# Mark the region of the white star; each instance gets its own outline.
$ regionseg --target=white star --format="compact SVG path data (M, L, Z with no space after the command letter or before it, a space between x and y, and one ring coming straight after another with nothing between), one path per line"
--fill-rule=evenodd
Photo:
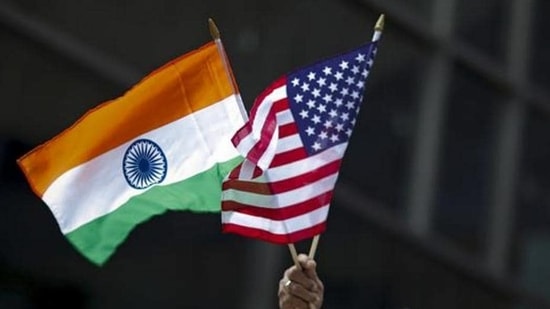
M332 99L332 95L326 94L325 95L323 98L323 100L326 101L324 102L328 104Z
M332 73L332 68L331 68L327 66L325 66L324 70L323 68L323 73L326 75L331 75Z
M308 118L308 111L306 110L302 110L300 113L300 115L302 118L303 119Z
M305 132L309 135L308 136L314 135L315 133L315 131L313 127L309 126L306 130Z
M359 93L357 91L353 91L351 95L353 97L351 98L357 99L359 97Z
M337 90L337 85L335 83L331 83L329 87L330 91L333 92Z
M346 131L346 135L349 137L350 137L352 133L352 129L350 128L349 127Z
M343 104L343 100L341 98L337 98L335 101L335 105L338 107L339 107Z
M343 78L343 73L338 71L335 73L335 76L336 80L339 80Z
M338 112L337 114L336 110L332 109L329 113L329 116L333 118L337 117L338 116Z
M309 84L304 82L301 87L302 91L305 92L309 91Z
M364 87L365 83L363 80L359 80L356 84L356 87L360 88L360 89Z
M359 53L355 59L356 61L360 62L360 63L365 61L365 55L360 53Z
M320 90L316 88L317 89L315 89L312 91L312 95L315 97L319 97L320 95Z
M341 132L343 129L343 124L339 123L338 123L335 128L338 132Z
M333 126L332 121L328 120L327 119L323 125L326 129L328 129L332 127Z
M338 141L339 139L337 135L336 134L332 134L334 135L331 135L330 139L333 143Z
M352 69L352 72L355 74L359 73L359 71L360 71L358 66L354 65Z
M319 116L318 115L314 115L311 121L315 123L316 124L320 123L321 121Z
M353 101L349 101L346 103L346 107L351 110L352 109L356 106L355 105Z
M346 83L349 85L353 84L355 82L353 77L350 76L346 79Z
M348 88L343 88L340 92L341 95L344 96L348 95L349 91Z
M297 94L294 98L295 101L299 103L302 102L303 98L303 96L299 94Z
M342 60L342 61L339 66L341 66L339 67L343 70L348 69L349 62Z
M368 75L369 71L366 69L364 69L361 74L365 79Z
M315 101L314 101L310 99L306 104L307 104L307 106L311 109L315 107Z
M324 140L324 139L328 138L328 135L326 131L322 131L319 135L319 138Z
M317 142L315 142L312 146L313 150L317 151L321 149L321 145Z
M291 82L293 83L291 84L295 87L298 86L300 81L299 80L298 78L294 78Z
M341 116L340 114L340 118L344 121L347 121L349 118L349 113L345 112L344 113L343 112Z
M314 72L310 72L307 77L309 77L307 78L311 81L315 79L316 74Z
M326 106L322 104L319 104L317 108L317 109L319 112L320 113L326 112Z
M319 78L317 81L318 85L321 87L326 85L326 79L324 78Z
M372 65L374 61L371 57L367 62L368 67L370 68Z

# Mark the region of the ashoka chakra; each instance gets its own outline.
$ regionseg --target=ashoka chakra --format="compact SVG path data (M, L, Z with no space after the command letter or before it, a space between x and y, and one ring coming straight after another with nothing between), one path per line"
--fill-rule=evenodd
M136 189L144 189L163 181L167 172L167 160L161 148L153 141L146 139L140 139L133 142L126 151L123 160L123 173L129 185Z

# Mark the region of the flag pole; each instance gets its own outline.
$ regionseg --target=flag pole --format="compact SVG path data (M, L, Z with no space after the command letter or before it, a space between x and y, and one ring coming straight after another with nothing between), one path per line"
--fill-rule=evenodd
M380 15L375 25L374 30L374 35L373 33L372 41L377 41L379 40L384 29L385 23L385 14L380 14Z
M320 234L316 235L315 235L310 246L310 250L309 251L308 256L310 259L314 259L318 244L320 236Z
M240 107L245 106L242 104L242 100L238 94L238 88L232 71L230 65L229 67L227 56L225 52L221 38L220 32L213 19L209 17L208 21L210 33L222 57L223 63L228 77L231 82L233 92L237 95L240 102ZM289 243L288 246L293 260L297 268L301 269L297 256L297 251L293 243ZM245 111L241 111L245 120L247 118Z
M239 108L242 116L245 121L249 118L248 117L241 98L237 84L226 53L221 38L220 32L213 19L209 17L208 21L210 33L214 41L221 56L224 67L232 88L232 90L236 97L239 104Z
M302 269L298 261L297 252L297 251L293 243L290 243L289 242L288 247L290 251L291 255L296 267L300 270Z

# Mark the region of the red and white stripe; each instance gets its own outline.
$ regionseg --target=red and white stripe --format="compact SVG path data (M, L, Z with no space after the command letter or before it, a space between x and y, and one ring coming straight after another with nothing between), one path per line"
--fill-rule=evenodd
M262 110L258 109L251 112L252 126L242 131L254 129L255 123L262 131L261 135L270 139L269 143L256 142L246 153L257 151L262 154L261 149L269 149L265 145L270 144L271 140L276 140L273 154L268 166L263 172L252 162L246 160L230 174L223 184L222 203L222 228L224 232L229 232L280 244L293 243L322 233L325 229L329 208L341 161L348 144L344 143L312 156L308 157L300 137L286 98L286 80L282 77L258 98L264 98L264 102L256 102L255 106L262 106L265 101L267 109ZM263 123L253 121L254 117L261 117L264 121L272 116L276 123L275 128L269 125L259 126ZM249 135L254 133L240 135L236 140L251 145ZM269 154L264 157L260 156L257 158L269 158Z
M281 105L275 103L280 101L286 97L286 78L283 77L274 82L271 86L264 90L256 100L250 114L250 120L240 129L237 132L231 140L239 152L245 156L251 163L263 170L266 170L274 156L277 146L278 129L276 115L277 109Z

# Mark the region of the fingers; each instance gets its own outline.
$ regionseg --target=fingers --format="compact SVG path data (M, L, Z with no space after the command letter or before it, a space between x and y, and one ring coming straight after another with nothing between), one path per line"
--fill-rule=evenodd
M317 302L319 297L316 292L307 289L302 285L293 281L289 281L292 282L284 287L289 291L289 293L304 301L308 303L312 303Z
M308 303L317 304L321 304L322 302L324 287L317 275L315 261L302 254L298 256L298 261L302 269L300 269L294 265L285 271L283 278L280 282L279 287L280 297L282 293L287 293ZM291 283L288 285L289 279Z
M280 280L279 287L279 294L278 292L279 300L279 309L299 309L301 308L306 309L310 309L308 302L294 294L294 291L297 289L292 286L299 286L299 284L291 281L285 277ZM290 285L286 283L291 282Z
M304 287L309 290L313 289L316 282L307 275L304 271L299 269L295 266L291 267L285 271L284 277Z
M300 254L298 257L298 261L302 267L303 271L308 278L314 281L313 287L309 290L316 289L322 292L324 289L324 287L316 272L316 266L317 266L315 261L304 254Z
M297 257L297 259L300 264L303 268L305 268L308 261L312 261L311 260L307 255L303 254L299 254Z
M313 308L321 308L323 302L324 288L323 284L319 278L316 271L316 262L304 254L300 254L297 259L300 269L295 265L287 269L279 283L279 302L280 308L290 308L288 309L304 308L308 309Z
M279 299L279 308L284 309L308 309L310 308L308 303L301 299L293 296L289 294L284 294L286 295L282 295Z

